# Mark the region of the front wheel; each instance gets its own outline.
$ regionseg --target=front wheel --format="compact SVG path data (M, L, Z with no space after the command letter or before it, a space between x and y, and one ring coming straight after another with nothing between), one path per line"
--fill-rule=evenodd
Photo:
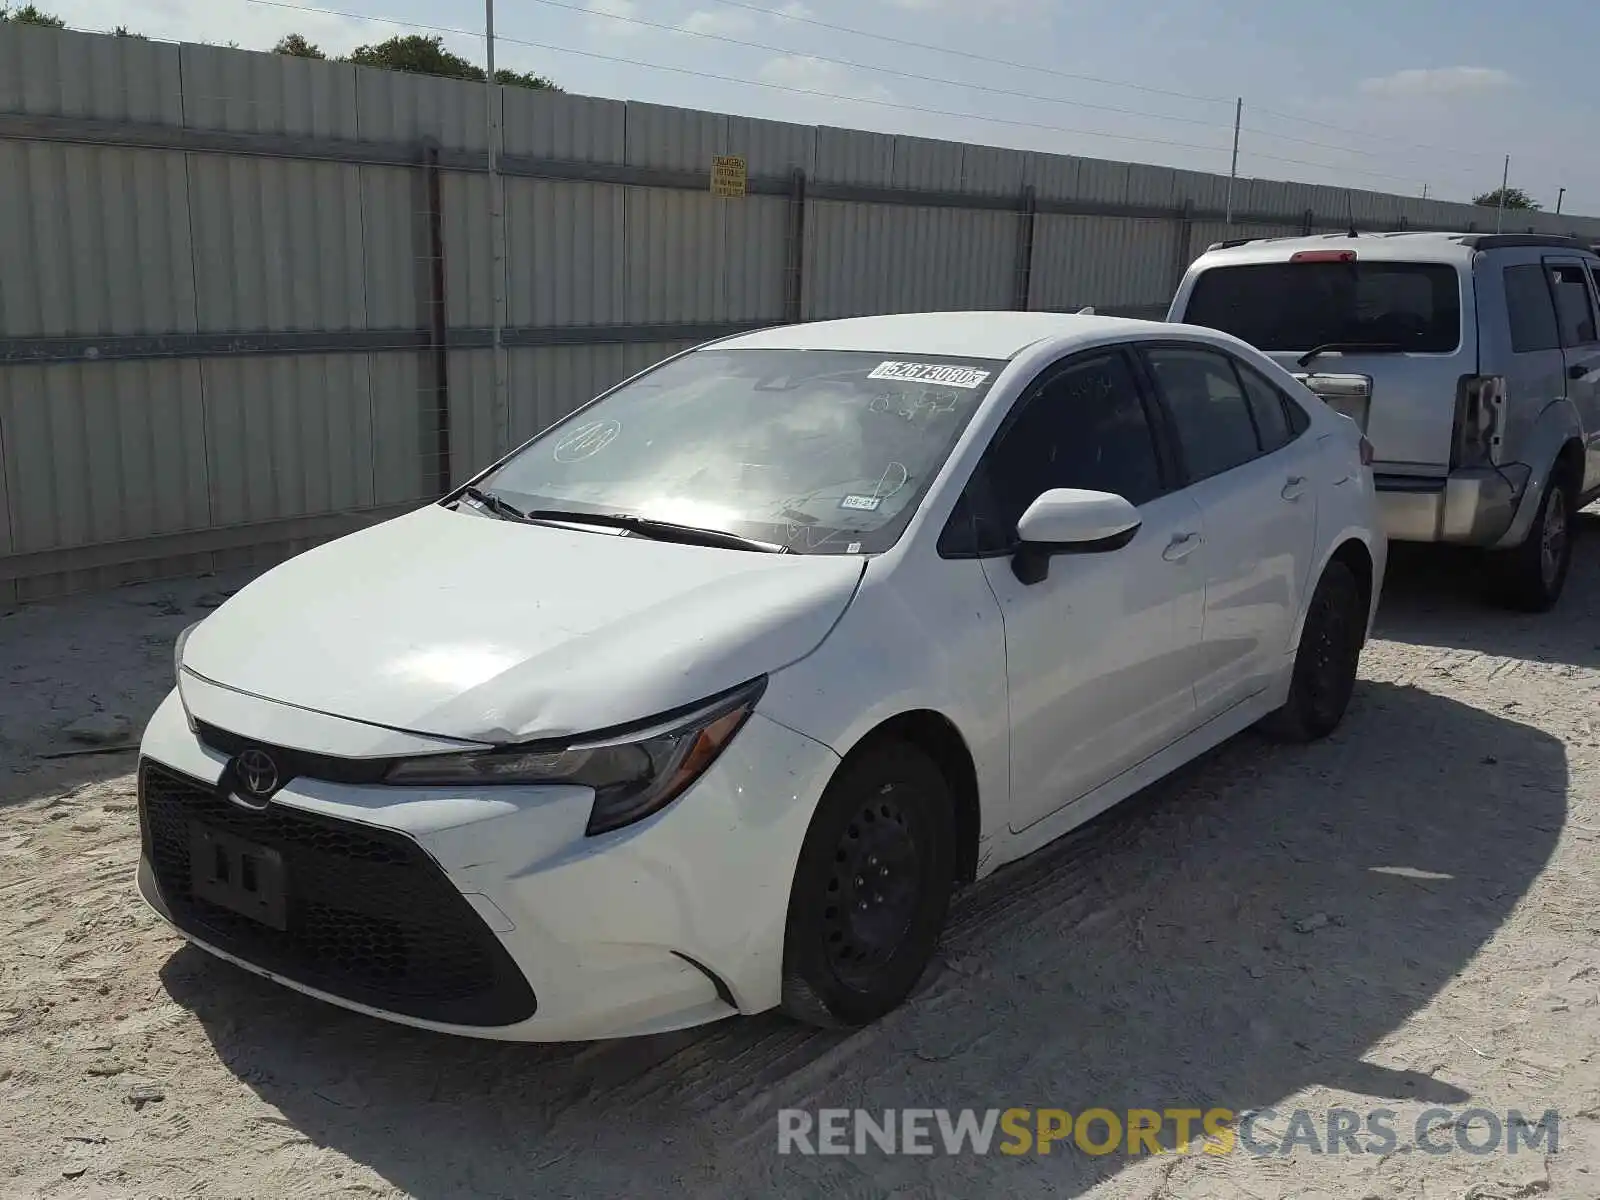
M943 929L953 883L955 835L953 798L949 786L935 763L917 747L896 741L871 746L848 759L825 791L803 843L790 900L785 941L782 1007L793 1018L824 1027L854 1027L872 1022L902 1003L922 976Z
M1261 724L1264 731L1285 741L1310 742L1327 736L1340 724L1353 693L1368 617L1367 606L1354 573L1344 562L1334 561L1328 564L1307 608L1287 702Z
M1549 611L1559 599L1569 571L1572 555L1572 533L1575 522L1574 494L1565 475L1557 475L1550 481L1529 534L1520 547L1492 554L1491 582L1494 598L1506 607L1519 611L1535 613Z

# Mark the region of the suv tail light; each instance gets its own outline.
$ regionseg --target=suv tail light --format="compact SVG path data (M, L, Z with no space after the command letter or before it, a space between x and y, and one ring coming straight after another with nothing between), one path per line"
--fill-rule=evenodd
M1352 250L1316 250L1297 252L1291 255L1290 263L1323 263L1334 262L1349 263L1357 261L1357 253Z
M1471 375L1461 377L1458 390L1450 468L1496 465L1500 462L1504 425L1506 394L1505 379L1500 376Z

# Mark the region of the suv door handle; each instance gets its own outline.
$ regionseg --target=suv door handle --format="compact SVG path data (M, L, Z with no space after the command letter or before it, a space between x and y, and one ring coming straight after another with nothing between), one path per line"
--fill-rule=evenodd
M1289 476L1286 481L1281 493L1284 499L1292 501L1298 500L1305 490L1307 481L1304 476Z
M1175 535L1163 552L1163 558L1168 561L1175 562L1180 561L1188 556L1198 549L1202 541L1201 534L1194 532Z
M1568 376L1570 380L1579 381L1585 379L1588 374L1588 369L1582 364L1574 364L1568 368Z

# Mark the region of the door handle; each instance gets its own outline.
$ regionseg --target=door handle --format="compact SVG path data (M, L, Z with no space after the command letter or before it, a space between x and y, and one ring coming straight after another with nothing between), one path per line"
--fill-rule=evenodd
M1202 541L1201 535L1197 533L1188 533L1174 536L1163 552L1163 559L1173 562L1180 561L1188 556L1198 549Z
M1586 378L1588 374L1588 368L1581 364L1572 364L1568 370L1568 378L1575 381L1580 381Z
M1307 481L1304 476L1289 476L1280 494L1284 499L1292 501L1298 500L1305 490Z

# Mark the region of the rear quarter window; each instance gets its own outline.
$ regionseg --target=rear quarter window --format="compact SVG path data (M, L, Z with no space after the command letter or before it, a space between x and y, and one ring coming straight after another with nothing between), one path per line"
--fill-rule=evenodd
M1457 348L1461 339L1460 284L1456 268L1450 264L1361 261L1350 262L1270 263L1212 267L1197 278L1182 320L1227 332L1265 351L1306 351L1324 345L1358 343L1394 345L1413 353L1447 353Z
M1559 349L1560 340L1554 303L1543 265L1535 263L1505 267L1503 273L1503 283L1506 301L1506 317L1510 330L1514 353L1526 353Z

